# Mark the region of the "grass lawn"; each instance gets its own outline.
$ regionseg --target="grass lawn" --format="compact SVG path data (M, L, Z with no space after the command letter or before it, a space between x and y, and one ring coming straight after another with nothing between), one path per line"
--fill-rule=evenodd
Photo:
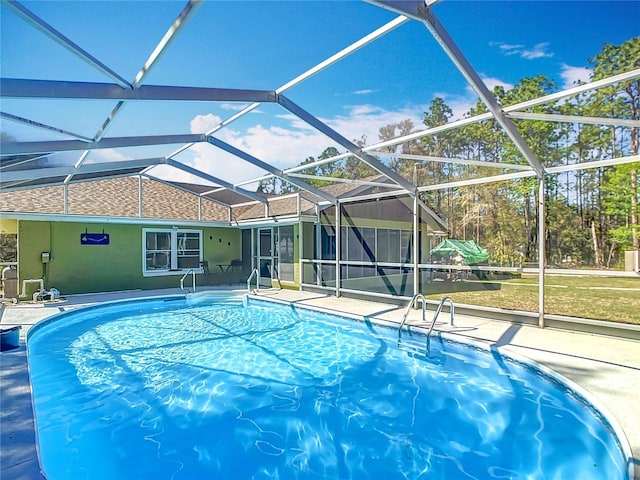
M640 324L640 278L589 277L585 276L555 276L546 275L545 280L545 313L636 324ZM537 276L523 276L522 278L494 281L477 281L465 280L458 282L437 282L437 292L425 291L425 296L430 299L439 299L445 294L451 297L455 303L488 306L507 309L538 312L538 291Z

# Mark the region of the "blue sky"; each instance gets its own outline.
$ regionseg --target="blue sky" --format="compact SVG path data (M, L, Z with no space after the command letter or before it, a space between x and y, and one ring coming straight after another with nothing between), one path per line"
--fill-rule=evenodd
M144 80L145 84L274 89L396 17L393 13L363 2L333 1L234 1L206 1ZM618 44L639 34L640 2L470 1L444 0L433 9L467 58L490 87L500 83L508 88L524 77L543 74L557 82L560 88L567 88L577 79L588 80L587 59L600 51L603 42ZM432 97L441 95L459 118L477 99L423 26L413 20L286 92L288 97L350 139L366 136L368 145L378 142L378 128L411 117L417 126ZM129 81L133 79L186 2L120 1L38 1L22 3L30 10ZM112 81L3 8L1 14L1 72L3 77L105 82ZM219 133L219 137L281 168L294 166L309 156L317 156L332 142L273 105L264 105ZM128 103L106 136L200 133L233 114L241 104L168 103ZM33 101L2 99L2 111L92 137L115 105L110 101ZM210 145L198 145L177 158L233 182L263 173L253 167L238 162L230 172L228 158ZM172 152L176 146L92 152L87 161L120 160ZM48 133L2 120L2 130L21 140L55 139ZM57 154L56 162L76 161L78 154Z

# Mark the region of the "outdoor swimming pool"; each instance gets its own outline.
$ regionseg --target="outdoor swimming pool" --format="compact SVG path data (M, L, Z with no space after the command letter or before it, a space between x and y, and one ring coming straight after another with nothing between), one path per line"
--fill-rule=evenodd
M426 357L423 337L403 335L403 343L417 347L411 352L397 346L397 329L263 301L204 296L197 298L174 297L120 302L68 312L40 323L29 332L27 345L41 465L49 479L395 479L628 479L627 459L607 420L578 394L540 370L499 354L434 337Z

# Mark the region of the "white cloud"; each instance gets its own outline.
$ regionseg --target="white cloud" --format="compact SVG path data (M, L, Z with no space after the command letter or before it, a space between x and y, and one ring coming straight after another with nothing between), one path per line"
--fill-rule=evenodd
M499 42L490 42L490 46L497 46L502 53L507 56L518 54L525 45L517 44L513 45Z
M307 123L298 117L290 113L280 114L276 115L276 118L286 121L292 128L299 130L307 130L312 132L316 132L315 128L311 126ZM326 122L326 119L321 121Z
M96 149L91 151L86 163L114 162L128 160L131 158L122 153L113 149Z
M545 51L549 45L549 42L542 42L534 45L532 49L523 49L521 55L522 58L527 59L548 58L553 57L553 53Z
M589 82L592 70L586 67L578 67L570 66L566 64L562 64L561 67L560 76L563 82L562 89L565 89L573 87L577 85L581 82Z
M189 183L196 184L207 184L204 180L198 177L183 171L167 165L157 165L148 171L148 174L154 177L173 182Z
M506 56L518 55L521 58L529 60L541 58L548 58L553 57L554 53L547 51L550 44L549 42L542 42L536 43L533 47L529 48L521 44L509 44L501 42L490 42L490 46L498 47L501 53Z
M383 111L382 107L377 106L369 104L364 104L360 105L353 105L345 107L349 110L349 115L351 116L374 115L378 115Z
M262 175L264 171L244 161L221 149L205 143L199 143L177 155L174 159L218 179L231 183L235 183ZM207 180L168 166L161 165L154 168L153 174L170 181L201 184L208 184Z
M343 153L346 149L289 112L275 115L271 124L265 122L265 116L260 123L241 128L233 124L214 133L215 137L281 170L296 166L310 156L317 157L328 147L333 146ZM423 113L428 109L428 105L409 105L396 110L389 110L374 104L351 104L343 107L342 113L331 118L319 119L349 141L365 137L367 145L378 143L380 128L410 119L416 130L423 129ZM261 177L268 172L209 144L203 143L195 145L178 155L176 159L203 172L233 184ZM471 88L462 94L438 93L453 110L452 121L461 118L477 103L477 97ZM213 113L195 115L190 124L191 133L203 133L218 125L222 119ZM199 183L204 181L186 173L174 170L165 171L158 166L157 171L170 180ZM489 89L501 84L506 90L513 88L512 84L493 77L483 76L483 80ZM256 189L254 184L245 188Z
M258 177L266 173L259 168L238 158L231 154L223 150L208 144L202 144L197 146L194 152L196 154L192 161L192 166L202 171L227 182L232 183L236 183L248 179Z
M219 124L223 120L218 116L210 113L205 115L198 115L191 120L190 125L190 132L193 134L200 134L205 133L209 131L215 126Z
M356 95L366 95L371 94L376 92L378 90L368 89L364 89L362 90L358 90L353 93Z
M282 170L298 165L308 157L318 157L327 147L334 146L344 153L344 148L297 117L288 113L274 115L272 124L261 122L246 128L231 129L237 124L219 130L214 136L253 156ZM428 105L409 105L396 110L388 110L375 104L354 104L343 107L342 113L332 118L320 118L324 123L350 141L365 137L367 145L379 143L379 128L411 119L416 130L425 128L422 122L423 113L428 109ZM176 157L176 159L218 178L234 184L266 175L264 170L209 144L196 144ZM462 95L438 93L452 109L454 113L452 120L461 118L478 101L475 94L470 88ZM220 117L210 113L195 116L190 123L191 133L202 133L209 130L221 121ZM173 171L166 174L170 180L204 183L189 174ZM483 80L491 90L496 85L502 85L508 90L514 86L499 79L484 76ZM254 185L245 188L254 189Z
M227 127L213 134L218 138L251 155L280 169L284 169L296 166L310 156L317 157L328 147L335 146L340 152L346 149L290 113L275 116L274 125L256 124L241 131ZM376 105L352 105L345 107L345 113L334 118L320 119L348 140L359 139L364 135L367 139L367 144L377 143L379 129L384 126L400 122L410 117L418 129L422 123L421 115L424 109L419 106L409 107L395 111L389 111ZM196 144L176 157L177 160L230 183L236 183L260 177L268 172L207 143ZM212 113L195 116L190 123L191 133L204 133L219 123L221 119ZM161 166L154 169L153 173L173 181L204 183L202 180L187 173ZM255 184L244 188L255 189Z
M198 143L174 157L174 159L207 174L230 183L236 183L240 181L262 175L264 171L244 161L221 149L207 143ZM156 176L171 181L188 183L207 184L207 180L169 166L161 165L154 167L152 173ZM222 119L216 115L210 114L196 115L190 122L190 133L205 133L220 123ZM214 135L225 142L241 148L237 141L241 133L228 127L218 131Z
M248 105L249 104L239 103L221 103L220 108L224 110L236 111L240 111L247 107Z
M497 78L482 76L481 79L491 92L497 86L502 86L505 91L511 90L514 86L514 85L510 83ZM472 91L471 87L467 88Z
M357 90L345 93L336 93L335 96L337 97L341 97L357 95L368 95L379 92L379 90L377 89L359 89L361 90Z

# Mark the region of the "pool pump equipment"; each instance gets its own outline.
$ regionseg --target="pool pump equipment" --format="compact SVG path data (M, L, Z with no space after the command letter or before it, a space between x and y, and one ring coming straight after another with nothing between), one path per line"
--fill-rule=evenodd
M22 290L19 298L27 298L27 284L38 284L39 288L32 294L32 299L34 302L51 301L58 299L60 297L60 293L57 289L53 288L46 290L44 284L44 279L27 279L22 281Z
M49 289L51 290L38 290L34 293L32 298L34 302L52 301L58 299L59 299L60 295L59 291L54 288Z

